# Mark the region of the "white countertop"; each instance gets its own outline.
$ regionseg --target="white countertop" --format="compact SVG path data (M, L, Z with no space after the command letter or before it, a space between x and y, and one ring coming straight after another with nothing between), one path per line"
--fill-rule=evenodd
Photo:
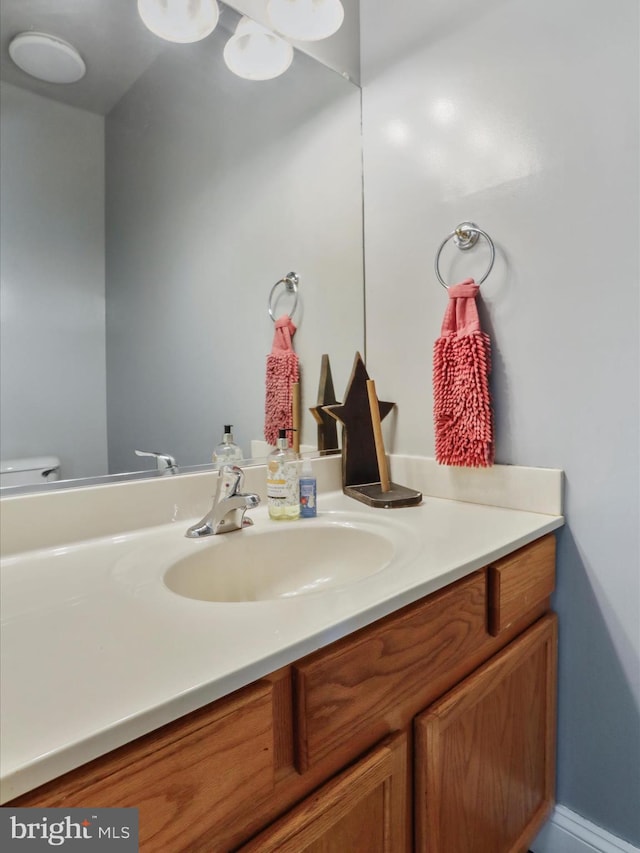
M2 560L1 729L1 767L2 803L232 691L454 581L564 524L561 516L427 497L421 506L388 511L373 509L335 492L320 495L321 517L329 511L357 513L365 523L400 526L404 543L399 560L375 574L341 588L293 598L243 603L202 602L178 596L163 584L162 575L173 556L202 542L184 539L185 520L116 535L75 542L70 545L17 553ZM282 522L270 521L263 506L252 512L256 530ZM146 556L138 563L131 553Z

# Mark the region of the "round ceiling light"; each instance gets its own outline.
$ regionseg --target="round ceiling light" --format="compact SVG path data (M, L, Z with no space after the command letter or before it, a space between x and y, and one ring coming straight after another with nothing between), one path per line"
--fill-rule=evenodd
M138 0L138 9L141 19L149 30L156 35L168 41L178 43L189 43L198 41L209 35L216 27L219 17L219 10L216 0Z
M46 82L64 84L76 82L86 74L86 66L78 51L71 45L58 37L43 33L35 32L25 32L16 36L9 44L9 53L14 63L27 74Z
M269 0L267 10L270 21L275 30L285 36L297 41L317 41L333 35L342 25L344 18L344 9L340 0Z
M264 27L243 15L239 22L234 35L226 43L223 53L224 60L228 68L235 74L243 78L256 81L272 79L279 76L289 68L293 59L293 47L288 43Z

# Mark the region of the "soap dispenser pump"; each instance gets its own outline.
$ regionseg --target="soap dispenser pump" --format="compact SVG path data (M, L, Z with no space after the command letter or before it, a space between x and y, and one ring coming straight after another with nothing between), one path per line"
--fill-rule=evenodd
M243 454L241 448L233 441L232 425L225 425L223 438L221 442L215 447L212 458L213 462L220 466L229 464L231 465L238 464L243 458Z
M270 453L267 460L267 494L268 512L271 519L278 520L295 520L299 518L300 512L297 455L288 445L287 435L288 429L280 429L275 450Z

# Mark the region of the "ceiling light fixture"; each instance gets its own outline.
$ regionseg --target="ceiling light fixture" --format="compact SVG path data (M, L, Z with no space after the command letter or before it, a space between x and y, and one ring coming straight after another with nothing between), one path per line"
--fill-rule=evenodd
M86 66L78 51L70 44L55 36L38 32L24 32L14 37L9 46L9 53L14 63L22 70L29 75L46 82L61 84L67 84L77 82L86 74Z
M235 33L226 43L223 53L225 64L235 74L243 78L256 81L272 79L281 75L289 68L293 59L293 49L291 45L264 27L243 15L238 24Z
M216 27L219 17L219 10L216 0L138 0L138 9L141 19L149 30L156 35L168 41L178 43L187 43L199 41L209 35Z
M340 0L270 0L267 4L267 12L272 25L276 31L287 37L297 41L317 41L333 35L342 25L344 18L344 9Z

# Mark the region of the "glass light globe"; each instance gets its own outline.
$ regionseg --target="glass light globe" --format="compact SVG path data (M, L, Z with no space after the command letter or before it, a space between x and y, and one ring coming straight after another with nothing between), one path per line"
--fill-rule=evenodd
M289 67L293 59L293 47L266 28L246 17L242 17L238 24L235 34L226 43L223 53L224 60L228 68L236 75L249 80L266 80L275 78L285 72Z
M219 17L219 10L216 0L138 0L138 11L143 22L150 31L161 38L175 43L187 43L199 41L209 35L216 27Z
M317 41L333 35L342 25L344 18L344 9L340 0L270 0L267 4L267 12L271 23L275 30L285 36L297 41Z

